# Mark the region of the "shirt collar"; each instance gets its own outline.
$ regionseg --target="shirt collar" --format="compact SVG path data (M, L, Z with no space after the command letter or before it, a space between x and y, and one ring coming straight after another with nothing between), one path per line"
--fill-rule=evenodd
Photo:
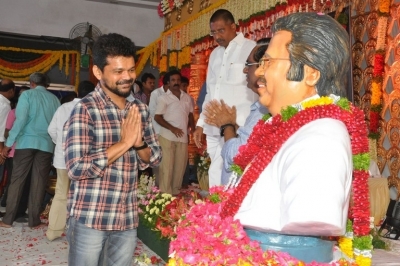
M241 46L245 43L246 39L242 33L240 32L238 32L235 38L233 40L232 39L230 43L234 42L236 43L240 46Z
M0 95L0 101L3 101L9 104L10 104L10 102L6 97L1 94Z

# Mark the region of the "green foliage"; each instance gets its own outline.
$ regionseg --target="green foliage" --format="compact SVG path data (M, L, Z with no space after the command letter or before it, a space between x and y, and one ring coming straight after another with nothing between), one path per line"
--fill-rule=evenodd
M232 166L231 164L230 170L238 174L239 176L243 174L243 170L240 168L241 167L235 164L233 164Z
M291 106L289 106L285 109L282 109L281 114L282 116L282 120L285 122L289 120L291 118L296 114L298 113L298 111L295 107Z
M369 169L370 159L370 154L368 153L363 153L361 154L353 155L353 165L354 169L359 170L367 170Z
M350 109L350 103L348 99L346 98L340 98L338 102L336 104L343 109L349 111Z
M358 247L358 249L363 250L368 250L372 249L371 236L369 235L366 236L358 237L355 236L353 242L353 246Z
M265 121L266 121L272 117L272 116L269 112L268 114L264 114L262 117L262 120Z

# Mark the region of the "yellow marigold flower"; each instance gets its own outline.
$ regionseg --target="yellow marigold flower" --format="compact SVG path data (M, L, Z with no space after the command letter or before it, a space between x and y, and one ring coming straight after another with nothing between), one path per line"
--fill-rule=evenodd
M361 256L361 255L357 256L356 256L355 260L358 266L370 266L371 264L371 258Z
M301 104L304 110L305 109L310 108L319 105L326 105L331 104L333 103L333 99L329 97L324 96L317 99L314 99L304 102Z
M344 254L350 258L353 258L353 252L352 239L345 237L340 237L338 242L341 250Z
M244 261L244 260L240 258L237 265L240 266L252 266L252 264L247 261Z

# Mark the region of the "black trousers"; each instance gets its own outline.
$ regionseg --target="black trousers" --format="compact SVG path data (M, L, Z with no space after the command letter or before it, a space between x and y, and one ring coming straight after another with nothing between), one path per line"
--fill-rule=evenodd
M16 149L13 160L13 169L11 177L11 182L8 189L7 205L5 214L2 221L7 224L11 225L17 216L18 208L26 181L29 174L30 169L32 169L29 198L28 203L28 227L35 227L41 223L40 216L41 206L45 193L45 189L48 181L52 158L52 153L42 151L35 149Z

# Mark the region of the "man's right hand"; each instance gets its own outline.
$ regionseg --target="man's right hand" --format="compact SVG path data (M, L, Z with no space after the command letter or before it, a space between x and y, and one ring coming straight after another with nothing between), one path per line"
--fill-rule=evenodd
M193 134L193 138L196 146L199 148L203 147L202 146L202 142L201 141L203 133L203 128L198 126L197 126Z
M131 147L136 145L140 145L141 142L142 144L142 130L141 115L137 106L132 106L128 111L126 118L125 117L122 121L121 130L121 142L122 142L128 145L128 147Z

